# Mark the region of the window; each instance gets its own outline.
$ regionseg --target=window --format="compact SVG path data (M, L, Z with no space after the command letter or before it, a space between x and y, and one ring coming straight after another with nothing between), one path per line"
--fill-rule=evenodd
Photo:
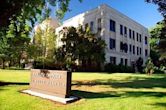
M135 32L133 30L133 40L135 40Z
M139 41L139 34L137 32L137 41Z
M120 25L120 34L123 35L123 25Z
M145 44L147 44L147 36L145 36Z
M130 52L132 52L132 45L130 43L129 49L130 47Z
M145 49L145 56L148 56L148 51L149 50Z
M110 59L110 63L116 65L116 57L112 57L111 55Z
M110 49L115 49L115 40L111 38L110 39Z
M140 47L140 55L143 53L141 52L142 50Z
M133 44L133 54L135 54L135 46Z
M90 30L93 31L94 23L92 20L90 23Z
M137 47L137 55L139 55L139 47Z
M130 39L132 35L132 32L130 28L129 30L129 35Z
M98 26L98 31L101 31L101 18L99 18L97 22Z
M123 58L121 58L121 59L120 62L121 60L120 64L123 65Z
M127 27L125 25L124 30L125 37L127 37Z
M111 20L110 21L110 31L116 32L115 31L115 27L116 29L115 24L116 24L115 21Z
M140 33L140 42L142 42L142 37Z
M123 42L120 42L120 50L123 51Z
M127 66L128 60L129 59L125 59L125 66Z

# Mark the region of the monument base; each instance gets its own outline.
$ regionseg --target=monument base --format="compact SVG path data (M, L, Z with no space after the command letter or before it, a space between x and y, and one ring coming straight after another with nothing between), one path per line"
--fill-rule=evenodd
M71 96L68 98L63 98L55 96L45 94L37 92L30 90L23 90L22 92L27 94L39 97L46 99L50 99L48 100L59 102L65 104L76 101L77 99L78 101L78 97L72 96Z

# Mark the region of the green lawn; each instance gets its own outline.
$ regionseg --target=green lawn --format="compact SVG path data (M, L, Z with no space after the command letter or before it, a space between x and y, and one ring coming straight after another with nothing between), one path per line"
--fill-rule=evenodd
M20 70L0 70L0 110L166 110L166 75L155 75L149 76L141 74L131 74L117 73L113 74L95 73L73 73L72 82L73 86L72 87L72 94L83 98L78 101L70 104L65 105L54 102L36 97L23 94L19 92L20 90L27 89L30 77L30 71Z

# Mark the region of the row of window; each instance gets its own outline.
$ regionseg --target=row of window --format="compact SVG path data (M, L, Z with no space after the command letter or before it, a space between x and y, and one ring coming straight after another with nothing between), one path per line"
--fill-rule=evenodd
M122 65L128 66L127 65L128 59L125 59L121 58L120 63ZM116 57L112 57L111 55L110 59L110 63L116 65Z
M120 42L120 51L123 52L127 53L128 51L129 50L129 52L134 54L141 55L142 53L142 48L140 47L135 47L135 46L130 44L128 45L127 43ZM109 44L110 49L115 49L116 48L116 44L115 39L110 38L110 44L109 42L110 46ZM148 50L146 48L145 50L145 56L149 55L148 54ZM137 52L135 52L135 48L136 48ZM128 48L129 45L129 49Z
M131 39L135 40L135 32L136 34L137 40L138 42L142 42L142 35L138 33L137 33L133 30L129 29L129 38L133 38ZM128 34L127 31L127 27L122 25L120 25L120 34L125 36L126 38ZM114 20L110 20L110 31L116 32L116 22ZM145 44L147 44L147 38L145 35Z

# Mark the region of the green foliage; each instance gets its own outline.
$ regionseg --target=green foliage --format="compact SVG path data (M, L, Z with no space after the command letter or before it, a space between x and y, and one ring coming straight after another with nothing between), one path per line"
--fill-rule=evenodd
M56 40L55 29L49 25L49 23L45 23L47 24L40 24L43 25L44 28L41 28L39 25L37 28L34 35L33 40L34 45L37 47L37 56L42 57L48 58L49 59L53 59L55 53L56 47ZM47 21L49 22L49 20Z
M144 0L147 2L156 4L160 7L158 9L161 14L165 17L166 17L166 1L164 0Z
M48 6L57 6L58 4L58 9L56 8L56 14L58 18L63 18L65 12L66 12L70 9L68 8L70 0L1 0L0 3L1 10L0 11L0 25L3 27L8 27L9 23L10 25L10 19L8 18L12 18L12 19L18 16L23 16L24 18L22 19L26 19L32 23L32 25L34 24L37 19L41 19L44 18L44 19L48 17L51 11L53 11L54 13L55 10L50 10L52 9ZM39 16L43 15L42 16L42 17ZM83 0L78 0L81 1Z
M133 73L134 71L135 70L131 67L122 65L116 65L109 63L105 65L105 72L116 73L114 72L127 73Z
M152 58L148 58L147 63L146 61L146 66L144 72L145 70L145 73L150 75L154 73L154 65L151 59Z

